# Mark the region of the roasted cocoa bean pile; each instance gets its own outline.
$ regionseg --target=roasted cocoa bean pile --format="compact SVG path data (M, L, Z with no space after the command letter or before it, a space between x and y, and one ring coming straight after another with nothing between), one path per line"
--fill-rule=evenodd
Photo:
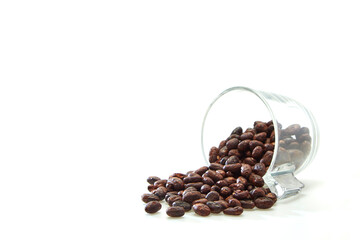
M272 207L277 200L276 194L272 193L269 188L265 187L263 178L272 160L275 141L274 127L272 121L267 122L255 121L253 127L244 130L240 127L235 128L227 139L221 141L218 147L212 147L209 152L209 166L204 166L194 171L190 171L186 173L175 173L164 179L151 175L147 180L149 193L142 194L142 201L146 203L145 212L154 213L162 209L159 201L165 200L169 206L166 211L167 215L171 217L180 217L192 209L198 216L207 216L211 214L218 214L222 212L227 215L241 215L244 209L252 209L256 207L260 209L267 209ZM301 160L305 158L310 151L310 138L308 129L297 124L293 124L280 131L279 151L285 156L284 161L294 157L301 165Z

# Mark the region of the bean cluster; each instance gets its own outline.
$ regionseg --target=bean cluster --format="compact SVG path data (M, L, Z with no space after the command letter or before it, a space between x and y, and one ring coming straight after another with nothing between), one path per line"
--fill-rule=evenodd
M180 217L192 209L197 215L207 216L213 213L223 213L227 215L241 215L244 209L252 209L256 207L260 209L267 209L272 207L277 200L276 194L272 193L269 188L265 187L263 178L272 160L275 140L274 126L272 122L255 121L253 128L244 130L240 127L235 128L227 139L220 142L219 146L210 148L209 157L210 165L201 167L194 171L190 171L185 174L181 173L175 173L164 179L151 175L147 180L149 193L142 194L142 201L146 203L145 212L154 213L160 210L162 205L158 201L165 200L169 206L166 211L167 215L171 217ZM311 139L307 128L302 128L297 123L285 129L280 131L281 139L279 143L286 157L302 159L308 154Z

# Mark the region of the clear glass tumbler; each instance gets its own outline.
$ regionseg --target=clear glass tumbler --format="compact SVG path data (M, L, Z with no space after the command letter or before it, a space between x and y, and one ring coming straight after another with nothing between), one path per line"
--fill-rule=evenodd
M273 124L273 136L267 136L273 139L272 143L274 147L272 154L272 159L267 171L263 177L267 186L281 199L297 194L304 186L294 175L306 168L316 155L319 143L319 129L312 113L300 103L290 98L280 95L239 86L227 89L218 95L209 106L204 117L202 127L201 141L203 154L205 161L209 165L208 155L209 151L212 146L218 146L220 141L227 138L233 129L239 126L246 129L253 127L255 121L269 122Z

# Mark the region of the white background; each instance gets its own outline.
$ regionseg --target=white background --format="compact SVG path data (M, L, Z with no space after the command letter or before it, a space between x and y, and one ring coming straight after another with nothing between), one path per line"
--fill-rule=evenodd
M352 216L357 217L359 213L359 127L360 31L360 3L356 1L131 1L17 1L0 1L0 239L180 239L259 238L274 239L355 239L358 231ZM150 174L165 178L173 172L185 172L204 165L200 145L200 131L202 119L206 109L215 96L225 89L237 85L284 94L301 102L314 113L321 130L321 144L316 160L297 177L307 185L298 197L278 202L270 211L245 211L241 217L218 216L212 215L204 219L188 213L180 219L169 219L165 213L166 205L155 215L145 214L140 197L146 190L146 179Z

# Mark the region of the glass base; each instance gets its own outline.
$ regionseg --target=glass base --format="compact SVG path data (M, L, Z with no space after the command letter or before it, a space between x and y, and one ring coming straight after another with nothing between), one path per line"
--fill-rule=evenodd
M279 168L277 172L269 173L264 176L264 179L267 185L270 189L273 192L277 195L278 199L282 199L298 194L304 186L304 184L297 179L294 175L293 169L294 171L295 167L295 166L288 165L284 165L280 167Z

